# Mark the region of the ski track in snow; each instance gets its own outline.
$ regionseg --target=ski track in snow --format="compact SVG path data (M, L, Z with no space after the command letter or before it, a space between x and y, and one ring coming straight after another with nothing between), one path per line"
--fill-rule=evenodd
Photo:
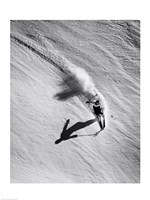
M23 21L11 21L11 127L11 182L16 183L82 183L140 183L140 63L140 28L139 21ZM82 87L75 91L75 87L71 88L72 93L66 93L73 97L62 100L55 98L57 94L64 93L74 82L74 77L69 83L73 70L76 66L87 71L94 82L93 89L104 96L109 109L106 129L96 137L86 135L94 134L99 128L97 121L88 123L89 120L95 119L89 108L85 103L86 99ZM55 141L59 139L64 126L67 119L70 119L67 129L74 126L76 131L72 135L76 134L82 137L73 138L62 142L56 145Z

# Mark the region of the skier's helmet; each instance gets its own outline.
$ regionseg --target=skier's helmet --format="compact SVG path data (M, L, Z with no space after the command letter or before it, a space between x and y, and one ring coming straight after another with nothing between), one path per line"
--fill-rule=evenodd
M95 104L98 105L100 103L99 100L96 100Z

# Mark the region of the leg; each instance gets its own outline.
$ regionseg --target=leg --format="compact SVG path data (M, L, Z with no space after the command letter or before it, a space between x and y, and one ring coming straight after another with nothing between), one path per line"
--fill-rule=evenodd
M100 121L102 126L102 130L104 130L105 126L105 118L104 114L102 115L100 115L101 120Z
M102 130L103 128L101 120L99 121L100 127Z
M102 124L101 117L100 115L97 115L97 119L100 126L101 131L103 128Z
M105 127L105 118L104 113L102 117L103 117L103 130Z

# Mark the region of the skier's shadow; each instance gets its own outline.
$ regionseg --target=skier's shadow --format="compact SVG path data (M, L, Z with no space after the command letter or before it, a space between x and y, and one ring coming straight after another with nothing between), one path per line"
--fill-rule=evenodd
M78 136L77 134L73 135L71 135L72 133L83 128L85 128L85 127L90 125L96 121L96 119L92 119L85 122L78 122L69 128L67 130L67 127L70 121L70 119L68 119L65 124L63 128L63 130L60 136L60 139L56 140L55 143L56 144L57 144L63 141L64 140L66 140L78 137Z

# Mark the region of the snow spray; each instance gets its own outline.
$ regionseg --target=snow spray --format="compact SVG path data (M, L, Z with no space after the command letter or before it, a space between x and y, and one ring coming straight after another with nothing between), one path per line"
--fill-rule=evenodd
M93 99L99 100L102 107L103 107L105 115L106 115L107 111L107 109L106 102L104 97L96 88L92 79L86 71L82 68L73 65L70 67L68 67L67 72L67 76L61 84L63 87L63 91L60 92L56 94L57 99L61 100L65 100L71 97L75 96L84 95L87 99L91 99L93 97L97 94L97 96Z

